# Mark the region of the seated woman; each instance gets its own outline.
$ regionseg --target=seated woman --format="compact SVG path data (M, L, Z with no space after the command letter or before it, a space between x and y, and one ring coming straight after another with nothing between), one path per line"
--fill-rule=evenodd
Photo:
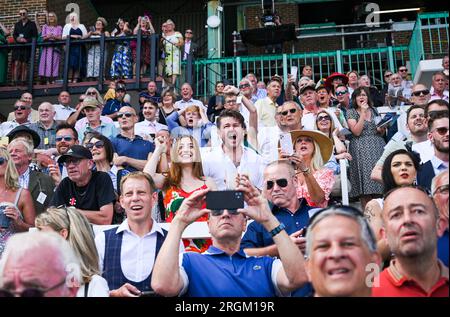
M94 240L94 234L86 217L73 207L67 208L49 208L44 212L40 214L36 217L35 224L38 229L44 231L56 232L69 242L70 245L80 262L81 273L82 277L82 284L78 290L77 297L109 297L109 289L107 281L101 275L101 271L99 265L99 258Z
M144 167L144 171L150 174L154 180L156 188L162 190L164 194L165 222L171 222L183 200L188 197L193 193L199 190L208 188L212 190L217 189L213 180L204 176L202 166L199 147L194 137L190 136L181 136L175 142L171 150L171 162L169 172L161 174L156 172L159 161L162 153L166 152L167 144L162 136L155 139L156 148L151 158ZM210 240L199 239L191 240L185 240L183 241L187 251L200 252L206 251L211 244ZM208 217L204 215L196 221L207 221Z
M314 207L319 207L323 208L328 206L329 197L335 181L333 171L323 166L328 161L331 155L333 148L332 141L325 135L321 132L312 130L295 130L290 132L294 149L294 154L289 156L285 153L281 152L281 158L290 160L296 166L298 183L297 194L297 198L305 198L309 206Z
M419 161L415 154L406 150L402 149L393 152L387 157L383 165L382 172L382 176L384 187L384 195L396 187L415 185L417 173L419 169ZM364 213L372 227L378 241L377 248L385 263L389 263L391 253L385 239L382 239L381 235L382 219L382 212L384 200L385 199L380 198L376 199L373 199L367 203Z
M30 192L26 189L20 187L18 182L19 176L13 161L6 148L0 146L0 217L1 221L0 226L0 258L9 237L16 232L24 232L34 225L35 213L34 204Z

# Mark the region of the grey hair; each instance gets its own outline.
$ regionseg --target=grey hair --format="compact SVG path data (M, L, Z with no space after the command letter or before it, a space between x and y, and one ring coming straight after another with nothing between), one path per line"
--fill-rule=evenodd
M55 108L54 105L49 102L43 102L39 105L38 109L38 111L40 107L44 105L49 105L50 107L51 112L55 112Z
M306 256L309 256L312 250L313 235L312 231L317 224L322 220L329 216L343 216L352 219L359 224L360 228L360 233L361 237L368 248L372 253L377 251L377 241L375 235L372 230L367 220L362 216L364 215L359 216L341 207L337 206L338 207L333 206L322 211L317 211L320 213L314 218L312 223L308 227L306 238L306 250L305 252Z
M81 277L80 264L68 242L56 233L52 232L30 231L28 232L18 233L12 236L7 243L0 262L0 285L3 285L3 274L5 265L11 257L18 259L26 257L31 253L38 254L40 249L50 249L54 250L54 257L58 258L61 264L61 270L67 273L67 281L66 286L71 287L67 283L71 282L75 285L80 285L81 281Z
M449 170L447 169L441 172L432 179L431 188L431 192L434 197L435 192L437 188L437 185L438 181L446 175L447 175L448 178Z
M19 144L23 145L24 148L27 155L33 155L34 151L33 145L30 142L24 138L20 137L14 139L9 143L8 148L8 150L10 146L15 146L13 145Z
M295 170L293 165L287 160L277 160L268 164L265 168L265 170L266 170L271 167L276 166L282 166L286 167L289 173L290 177L294 177L295 175Z

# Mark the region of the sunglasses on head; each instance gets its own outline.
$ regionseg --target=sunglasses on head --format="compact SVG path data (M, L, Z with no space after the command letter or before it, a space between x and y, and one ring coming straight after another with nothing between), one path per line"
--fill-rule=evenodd
M94 95L94 96L98 94L94 91L90 91L85 94L87 95Z
M421 95L423 95L424 96L429 94L431 92L427 89L426 89L424 90L423 90L412 92L412 95L417 97Z
M58 288L65 284L66 283L66 279L64 279L64 280L55 285L48 288L39 288L35 287L35 288L31 287L25 289L20 292L11 290L4 289L0 289L0 297L17 297L15 296L24 297L44 297L45 293Z
M440 127L433 130L436 131L437 131L439 135L444 136L449 130L449 128L445 127Z
M282 111L280 114L284 116L288 115L289 113L292 114L296 113L297 109L293 108L290 109L285 111Z
M340 91L335 93L337 97L338 96L339 96L347 94L349 92L346 90L342 91Z
M7 159L4 157L0 157L0 166L7 162Z
M73 140L75 138L71 136L58 136L55 138L56 142L61 142L63 139L65 142L69 142Z
M16 106L14 107L16 111L19 110L26 110L30 108L26 106Z
M122 118L124 117L129 118L133 116L134 114L130 112L127 112L123 113L118 113L117 116L118 118Z
M250 84L246 83L248 84L243 84L239 85L239 89L243 89L251 87L250 86Z
M236 210L238 209L219 209L221 210L211 210L211 215L214 216L220 216L227 210L228 214L232 215L236 215L240 213Z
M275 184L276 183L279 187L284 188L288 185L288 180L284 178L280 179L278 179L274 181L271 180L266 182L266 186L267 190L271 190Z
M94 146L99 149L99 148L103 148L104 146L104 141L100 140L94 143L87 143L85 146L87 149L92 150Z
M318 116L317 119L318 122L323 121L329 121L331 120L330 116L326 115L324 116Z

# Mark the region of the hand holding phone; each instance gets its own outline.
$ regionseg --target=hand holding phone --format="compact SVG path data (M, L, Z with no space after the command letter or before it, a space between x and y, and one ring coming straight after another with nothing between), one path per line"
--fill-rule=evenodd
M297 80L298 67L296 66L292 66L291 69L291 76L293 77L294 81L298 81Z
M225 210L223 209L231 210L235 210L239 209L244 208L244 196L243 192L232 190L227 190L223 191L209 191L206 195L206 208L212 210Z

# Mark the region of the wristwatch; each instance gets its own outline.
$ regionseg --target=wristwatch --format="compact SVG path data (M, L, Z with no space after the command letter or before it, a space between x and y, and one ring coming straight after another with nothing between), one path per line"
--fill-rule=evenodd
M279 223L281 224L279 225L275 228L269 232L272 238L273 237L275 236L283 230L285 229L285 225L283 223Z

